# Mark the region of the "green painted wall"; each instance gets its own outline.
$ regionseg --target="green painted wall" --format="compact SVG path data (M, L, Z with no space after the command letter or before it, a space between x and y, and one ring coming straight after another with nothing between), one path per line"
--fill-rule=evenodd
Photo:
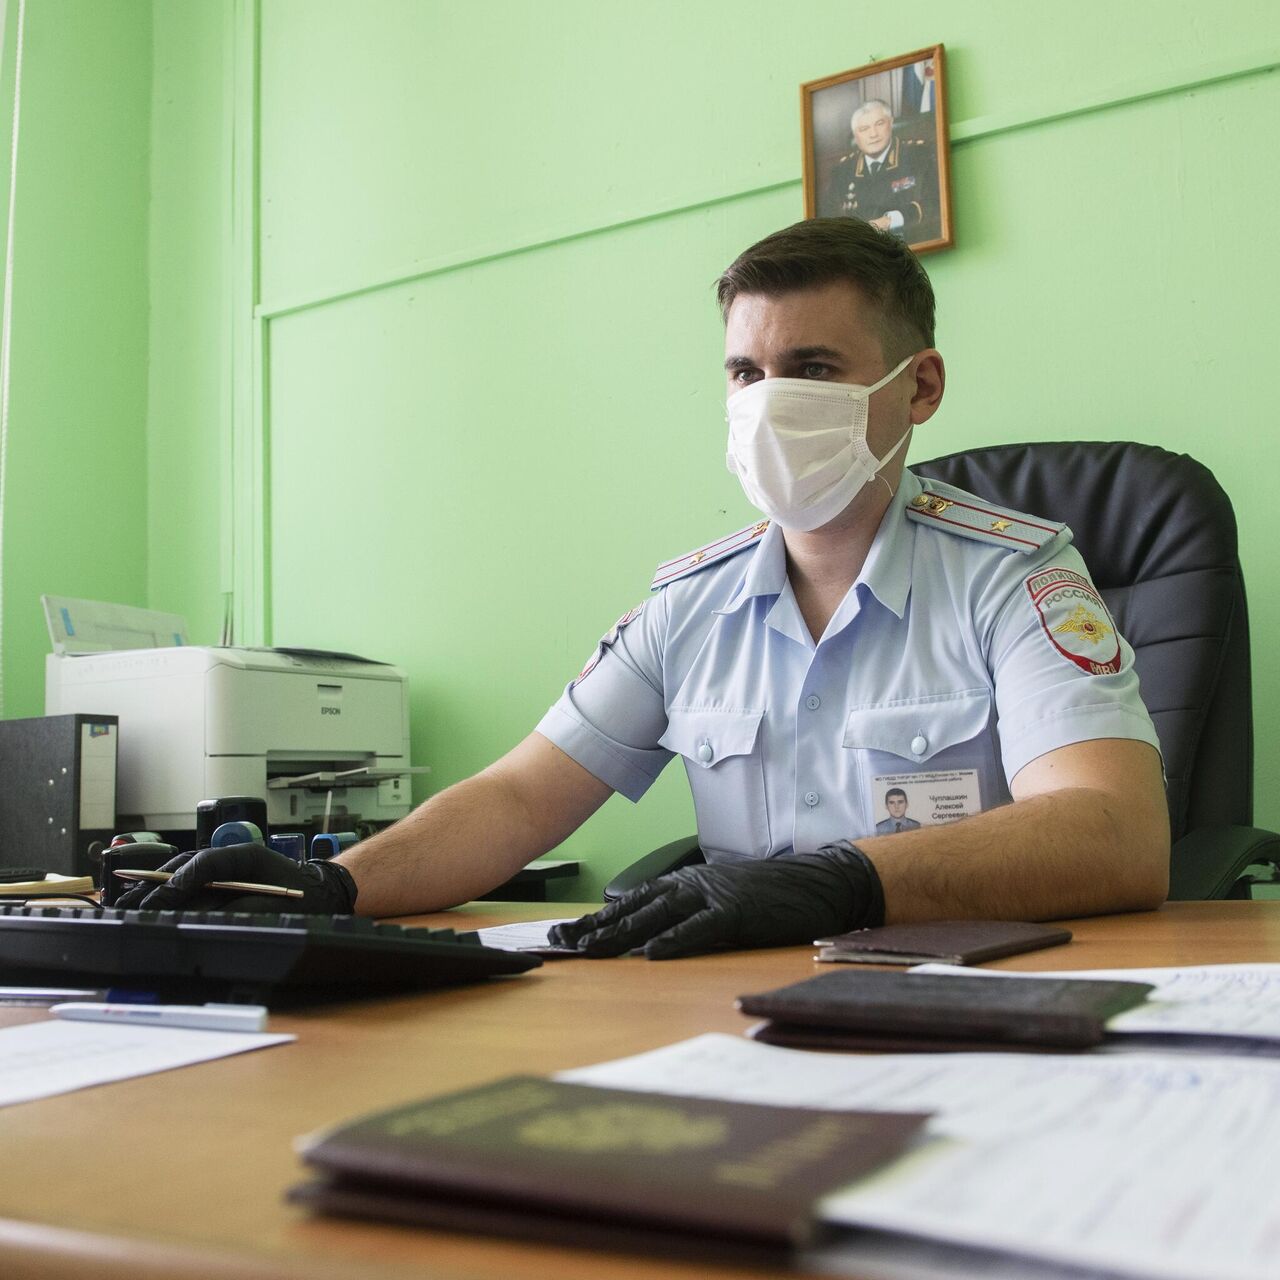
M148 391L149 561L147 592L150 606L185 615L195 642L217 643L222 619L222 590L229 585L223 549L230 535L225 509L231 391L232 222L230 40L233 0L153 0L153 58L149 232L149 321L150 355Z
M801 216L798 83L940 40L949 48L958 248L929 258L952 377L946 408L915 445L915 456L1017 439L1128 437L1194 453L1215 470L1238 504L1257 646L1259 820L1280 825L1280 686L1262 639L1280 629L1267 544L1280 465L1264 381L1274 329L1271 289L1278 257L1265 211L1280 203L1280 178L1265 164L1280 103L1280 76L1248 70L1276 63L1280 25L1270 4L1078 3L1053 21L1039 5L926 1L897 12L824 0L795 7L780 26L774 4L714 2L457 6L264 0L261 7L261 314L269 332L270 618L274 640L350 647L404 664L412 677L415 757L434 767L433 788L470 774L527 732L618 614L644 595L652 564L752 518L724 465L718 327L708 286L720 268L752 239ZM682 775L675 765L638 810L616 797L566 848L593 864L587 889L639 851L692 828Z
M50 593L145 604L147 592L148 137L151 75L151 6L127 0L33 0L27 5L15 218L11 394L4 525L3 651L4 715L39 715L44 707L44 656L49 646L38 596ZM8 4L4 101L11 106L13 31L18 5ZM2 153L10 151L7 105Z

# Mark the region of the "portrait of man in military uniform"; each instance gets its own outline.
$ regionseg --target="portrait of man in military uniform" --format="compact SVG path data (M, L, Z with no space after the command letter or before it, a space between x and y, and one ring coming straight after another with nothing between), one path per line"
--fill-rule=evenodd
M946 128L941 46L877 63L803 86L805 151L805 209L808 217L857 217L907 243L918 252L945 247L952 242L947 184Z
M852 146L832 167L818 208L819 216L858 216L878 228L910 242L931 240L938 236L938 187L929 144L924 139L895 137L894 117L887 103L873 98L853 111L850 122Z

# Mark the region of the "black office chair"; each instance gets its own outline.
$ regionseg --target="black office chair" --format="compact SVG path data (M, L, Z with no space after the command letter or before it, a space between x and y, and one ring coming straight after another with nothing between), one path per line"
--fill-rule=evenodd
M1236 523L1229 499L1207 468L1187 456L1146 445L1120 441L994 446L926 461L911 468L920 477L957 485L997 504L1066 522L1121 632L1133 647L1143 697L1155 723L1164 755L1172 836L1170 900L1196 900L1251 896L1248 868L1280 865L1280 835L1253 827L1253 749L1250 654L1245 590L1239 562ZM665 845L624 870L604 888L611 899L653 876L703 860L695 836Z

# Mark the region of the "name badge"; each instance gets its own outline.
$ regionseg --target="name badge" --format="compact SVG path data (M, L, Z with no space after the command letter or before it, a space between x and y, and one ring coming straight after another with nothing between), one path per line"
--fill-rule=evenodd
M942 825L982 812L978 770L964 769L878 775L873 778L875 834L888 834L925 826Z

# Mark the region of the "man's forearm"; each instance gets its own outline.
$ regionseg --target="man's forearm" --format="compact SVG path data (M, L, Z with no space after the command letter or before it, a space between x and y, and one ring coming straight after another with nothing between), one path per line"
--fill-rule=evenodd
M411 914L450 907L492 890L548 848L525 818L523 810L502 779L486 773L465 780L433 797L399 822L339 857L355 878L358 891L356 910L364 916L381 916Z
M357 886L356 912L368 916L403 915L447 908L493 890L534 858L559 844L606 801L612 790L536 731L489 768L431 798L403 820L340 856L339 861L351 871Z
M1040 920L1155 908L1167 892L1168 856L1167 830L1157 819L1146 825L1134 822L1118 795L1082 787L1036 796L950 824L857 841L879 872L884 891L888 924L954 918L983 918Z

